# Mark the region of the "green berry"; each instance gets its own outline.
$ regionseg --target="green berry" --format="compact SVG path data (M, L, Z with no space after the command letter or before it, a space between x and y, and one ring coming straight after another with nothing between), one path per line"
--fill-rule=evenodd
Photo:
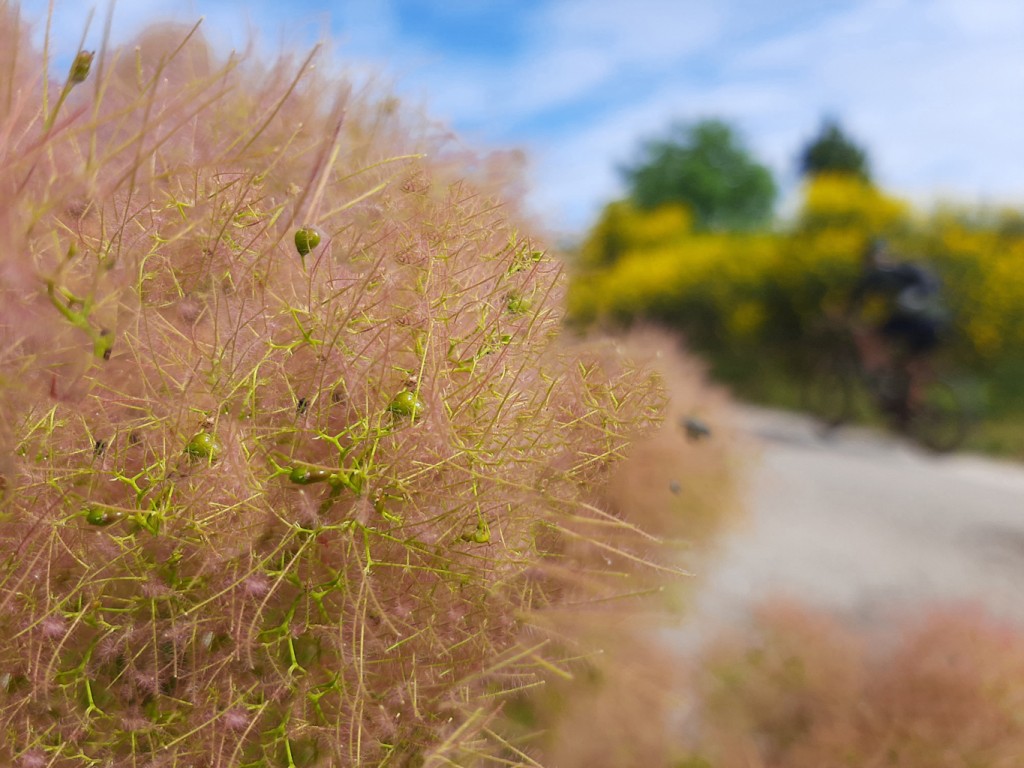
M304 257L319 245L321 238L320 234L316 229L309 227L303 227L296 231L294 240L296 248L301 257Z
M389 405L388 410L393 414L414 419L418 418L426 408L425 403L413 392L405 390L397 394Z
M82 50L76 56L72 64L68 79L69 83L74 84L79 84L85 81L90 71L92 61L95 53Z
M122 512L97 506L89 506L84 510L86 522L91 525L103 527L108 526L121 520L124 516Z
M491 537L489 527L486 521L482 519L479 519L475 530L470 534L464 534L462 537L463 540L481 544L489 543Z
M332 473L327 470L321 469L317 469L301 466L295 466L291 471L289 476L290 481L297 484L304 485L327 481L331 479Z
M193 436L185 448L185 452L192 458L214 461L218 458L222 450L222 446L214 436L208 432L202 431Z
M94 354L98 359L109 360L111 356L114 342L114 336L109 331L104 329L99 334L94 341Z
M509 313L513 315L519 315L526 314L532 308L532 303L530 299L516 294L510 294L507 299L506 306Z

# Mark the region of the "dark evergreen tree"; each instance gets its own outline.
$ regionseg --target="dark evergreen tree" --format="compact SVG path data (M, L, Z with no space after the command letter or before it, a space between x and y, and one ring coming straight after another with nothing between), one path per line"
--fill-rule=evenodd
M833 173L851 175L870 183L871 179L869 163L866 152L848 137L834 118L825 118L818 135L809 141L802 151L799 160L799 167L801 175L809 177L826 173Z

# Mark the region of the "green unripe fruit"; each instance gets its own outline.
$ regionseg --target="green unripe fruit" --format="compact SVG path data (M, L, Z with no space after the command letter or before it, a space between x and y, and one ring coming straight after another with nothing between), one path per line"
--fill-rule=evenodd
M185 452L192 458L214 461L218 458L222 450L222 446L213 435L208 432L202 431L193 436L185 448Z
M121 520L124 516L123 512L97 506L89 506L84 510L86 522L91 525L102 527L108 526Z
M507 299L506 306L509 313L513 315L519 315L526 314L532 308L532 301L528 298L515 294L510 294Z
M102 330L94 341L94 354L98 359L109 360L111 356L114 342L114 336L107 330Z
M491 538L488 523L484 520L479 518L476 528L472 534L465 534L461 537L465 541L469 541L474 543L483 544L489 543Z
M328 481L331 479L332 473L327 470L321 469L316 469L300 466L295 466L291 471L289 475L290 481L297 484L305 485Z
M309 227L303 227L296 231L294 239L296 248L301 257L304 257L319 245L321 238L320 234L316 229Z
M413 419L418 418L426 408L425 403L413 392L407 390L398 393L391 402L388 408L390 412L396 415Z
M68 79L69 83L74 84L78 84L85 81L90 71L92 61L95 53L82 50L76 56L72 64Z

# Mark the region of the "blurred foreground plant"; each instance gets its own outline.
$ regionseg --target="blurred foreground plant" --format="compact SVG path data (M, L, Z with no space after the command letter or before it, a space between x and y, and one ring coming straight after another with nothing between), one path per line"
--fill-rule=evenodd
M852 632L831 618L792 604L771 603L761 607L750 633L734 631L716 638L698 667L694 755L679 765L730 768L754 764L772 768L817 768L824 766L927 768L994 768L1018 765L1024 750L1024 727L1019 710L1024 692L1024 636L1019 627L1000 623L973 607L940 608L897 626L897 631L870 644L870 637Z

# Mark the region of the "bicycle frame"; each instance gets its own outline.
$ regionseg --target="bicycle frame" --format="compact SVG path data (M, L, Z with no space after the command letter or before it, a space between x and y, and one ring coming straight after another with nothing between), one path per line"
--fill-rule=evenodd
M855 383L859 382L875 410L885 416L891 428L936 451L951 450L962 442L968 429L968 416L953 387L938 376L930 360L920 356L903 356L873 330L833 318L824 330L822 343L818 346L819 358L810 371L804 388L804 405L831 429L855 419Z

